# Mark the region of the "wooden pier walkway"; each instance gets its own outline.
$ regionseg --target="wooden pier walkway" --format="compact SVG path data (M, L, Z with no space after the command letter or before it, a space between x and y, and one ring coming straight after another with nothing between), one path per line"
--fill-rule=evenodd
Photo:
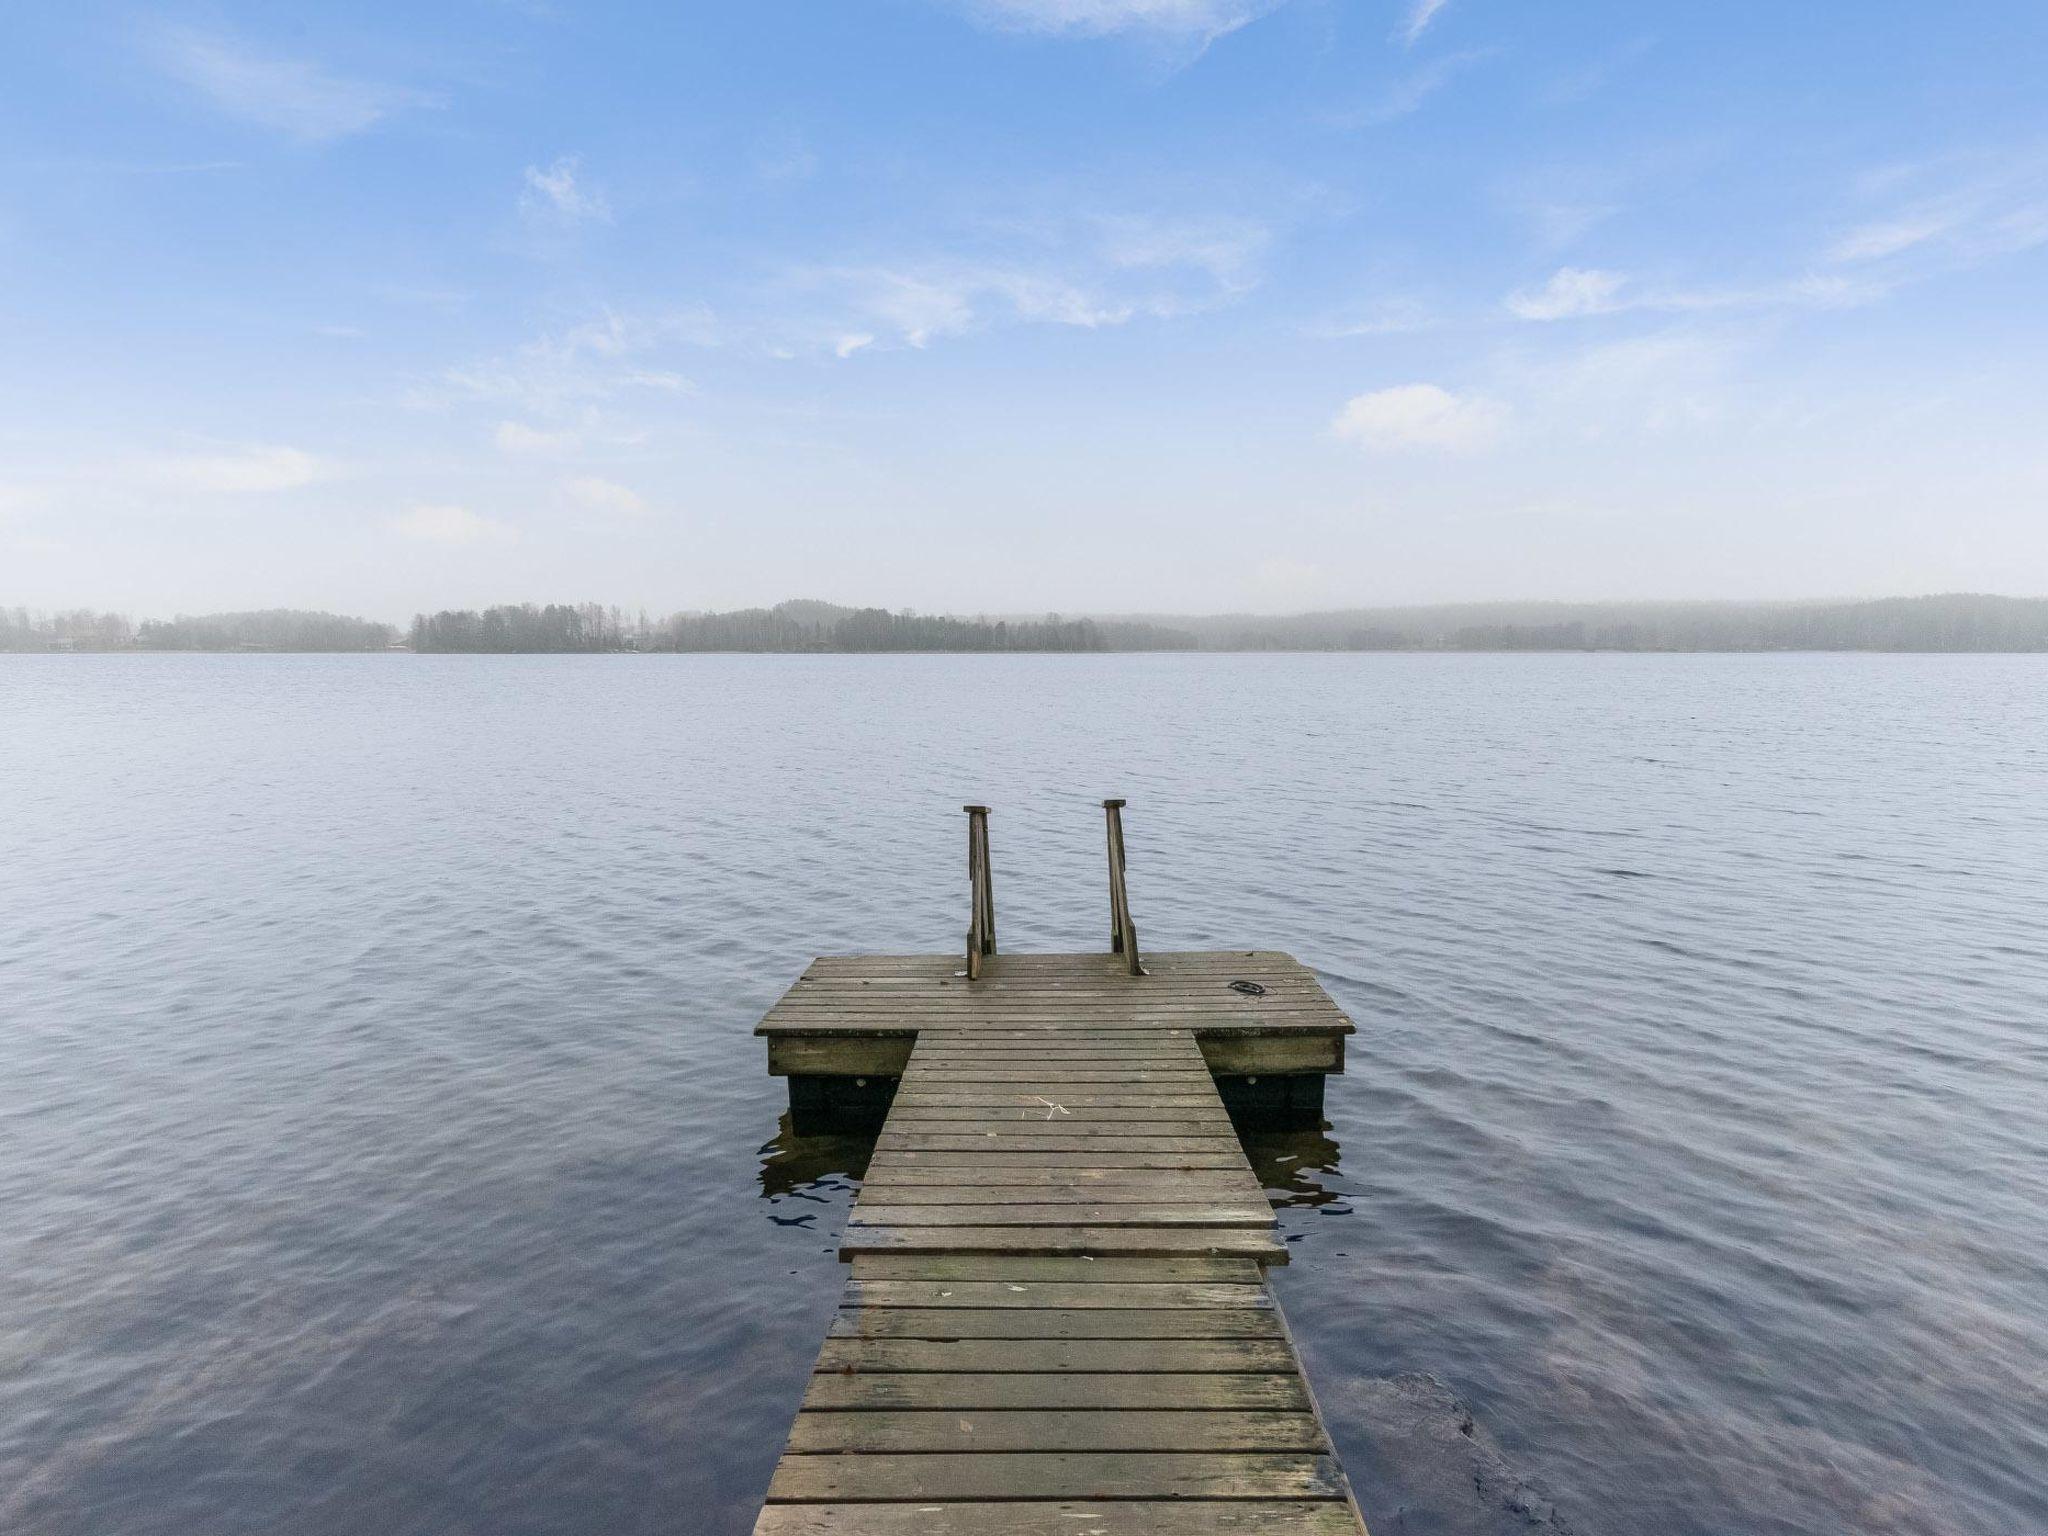
M1127 946L1108 955L995 955L992 898L987 899L988 945L965 970L954 956L819 958L761 1023L775 1069L798 1083L834 1076L880 1096L887 1112L842 1244L852 1272L756 1525L756 1536L1222 1536L1361 1536L1363 1528L1264 1272L1288 1257L1217 1084L1243 1078L1239 1113L1296 1113L1305 1099L1255 1092L1259 1078L1315 1076L1338 1069L1351 1026L1305 968L1281 953L1246 951L1145 956L1141 970L1119 889L1111 901ZM970 834L979 926L987 874L986 825ZM1121 846L1112 810L1112 885L1121 887Z

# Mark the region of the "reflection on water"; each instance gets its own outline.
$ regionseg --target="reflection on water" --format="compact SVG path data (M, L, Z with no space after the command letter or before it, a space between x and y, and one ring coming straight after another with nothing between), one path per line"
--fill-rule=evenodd
M1345 1199L1339 1174L1340 1149L1326 1121L1319 1129L1276 1132L1256 1131L1240 1137L1254 1171L1277 1209L1328 1207Z
M863 1180L875 1143L874 1135L796 1135L788 1110L779 1117L777 1134L759 1147L761 1197L769 1203L769 1219L785 1226L811 1221L813 1215L800 1210L801 1204L842 1209Z

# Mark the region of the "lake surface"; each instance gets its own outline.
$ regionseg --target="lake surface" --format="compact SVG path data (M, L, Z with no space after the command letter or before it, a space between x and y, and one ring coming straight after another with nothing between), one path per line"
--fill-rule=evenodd
M1360 1027L1323 1133L1255 1146L1297 1253L1276 1282L1376 1534L1461 1529L1406 1488L1394 1377L1432 1372L1580 1536L2048 1531L2048 659L1866 656L429 657L0 657L0 1530L71 1535L746 1532L842 1279L832 1254L863 1147L791 1139L752 1024L814 952L953 949L966 923L962 802L988 801L1005 948L1099 948L1107 926L1098 799L1125 794L1133 913L1150 948L1281 947L1314 966Z

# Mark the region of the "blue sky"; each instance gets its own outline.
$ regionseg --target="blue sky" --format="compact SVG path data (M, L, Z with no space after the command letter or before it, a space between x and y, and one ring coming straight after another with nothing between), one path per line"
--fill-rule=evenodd
M0 602L161 612L291 603L401 618L424 606L585 597L660 610L813 596L951 611L1265 610L1446 599L1853 595L1936 590L2048 590L2048 7L1353 0L760 0L745 6L543 3L106 5L13 5L0 31Z

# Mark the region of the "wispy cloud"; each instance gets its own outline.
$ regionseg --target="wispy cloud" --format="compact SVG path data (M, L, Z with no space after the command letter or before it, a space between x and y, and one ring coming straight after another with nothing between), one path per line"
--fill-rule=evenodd
M1414 113L1455 76L1473 64L1491 56L1494 50L1465 51L1445 56L1411 72L1397 81L1375 102L1359 111L1339 115L1337 121L1346 126L1370 126L1388 123Z
M1586 347L1508 356L1499 363L1493 383L1517 401L1541 435L1600 440L1635 434L1659 436L1696 429L1741 411L1755 383L1744 389L1745 363L1758 344L1760 334L1755 326L1692 320Z
M416 542L448 546L462 546L511 537L513 532L507 525L485 517L463 506L451 504L418 504L390 523L391 528L403 538Z
M190 454L162 456L146 461L145 478L158 486L214 494L261 494L297 489L320 480L327 469L319 458L301 450L284 446L250 445Z
M398 111L430 99L412 90L336 75L314 62L271 53L230 34L167 26L150 32L144 42L158 66L227 116L309 142L331 141L367 131Z
M1232 32L1284 4L1286 0L953 0L957 6L984 23L1004 29L1056 35L1103 36L1127 33L1149 33L1208 42Z
M1423 450L1466 452L1485 448L1497 439L1507 420L1506 407L1480 394L1457 395L1435 384L1416 383L1360 394L1347 401L1330 426L1337 437L1374 453Z
M1522 319L1544 321L1607 313L1617 307L1617 298L1627 281L1623 274L1610 271L1566 267L1558 269L1540 289L1518 291L1510 294L1505 302L1509 310Z
M1828 252L1830 259L1842 263L1866 262L1893 256L1947 234L1956 229L1966 215L1961 209L1951 206L1937 209L1925 208L1858 226L1844 234Z
M618 482L594 476L583 476L567 479L562 484L562 490L571 501L587 509L616 514L638 515L646 510L646 502L636 491Z
M1870 179L1861 199L1867 204L1885 196L1891 205L1845 228L1827 249L1827 259L1844 266L1893 264L1911 256L1919 267L1972 264L2048 245L2048 159L2038 153L2005 154L1988 164L1979 156L1890 168Z
M1503 302L1509 312L1526 321L1550 322L1636 311L1671 313L1780 309L1843 309L1874 302L1890 292L1891 284L1876 278L1848 278L1834 273L1807 274L1777 283L1728 287L1641 286L1626 274L1610 270L1561 267L1541 286L1512 291Z
M581 165L580 156L560 156L546 167L528 166L524 172L524 186L520 200L521 213L529 219L562 225L590 222L610 223L612 215L609 203L602 191L583 184L580 179Z
M1063 220L1021 232L1011 230L986 253L934 255L801 270L792 276L797 286L828 295L839 312L820 322L810 345L827 344L841 355L886 342L922 349L935 340L1005 324L1052 324L1092 329L1119 326L1140 318L1170 318L1215 308L1255 288L1269 234L1261 224L1231 219L1182 221L1132 216L1096 216Z
M1654 38L1641 36L1615 45L1593 60L1556 76L1537 92L1537 99L1546 105L1554 107L1568 106L1588 99L1604 87L1611 78L1649 53L1654 45Z
M499 451L509 456L549 456L574 452L582 443L581 433L571 429L548 429L513 420L498 422L492 434L492 441Z
M715 338L712 316L701 310L676 310L647 316L607 311L591 321L537 339L506 353L450 368L436 381L408 391L407 402L418 409L442 409L460 402L491 402L541 420L542 426L530 429L542 433L560 431L560 418L631 393L672 395L688 392L692 386L683 374L665 365L677 351L713 345ZM527 423L508 423L512 430L500 429L499 445L518 452L534 447Z
M1449 0L1415 0L1407 14L1400 30L1400 35L1405 43L1412 46L1418 40L1449 2Z

